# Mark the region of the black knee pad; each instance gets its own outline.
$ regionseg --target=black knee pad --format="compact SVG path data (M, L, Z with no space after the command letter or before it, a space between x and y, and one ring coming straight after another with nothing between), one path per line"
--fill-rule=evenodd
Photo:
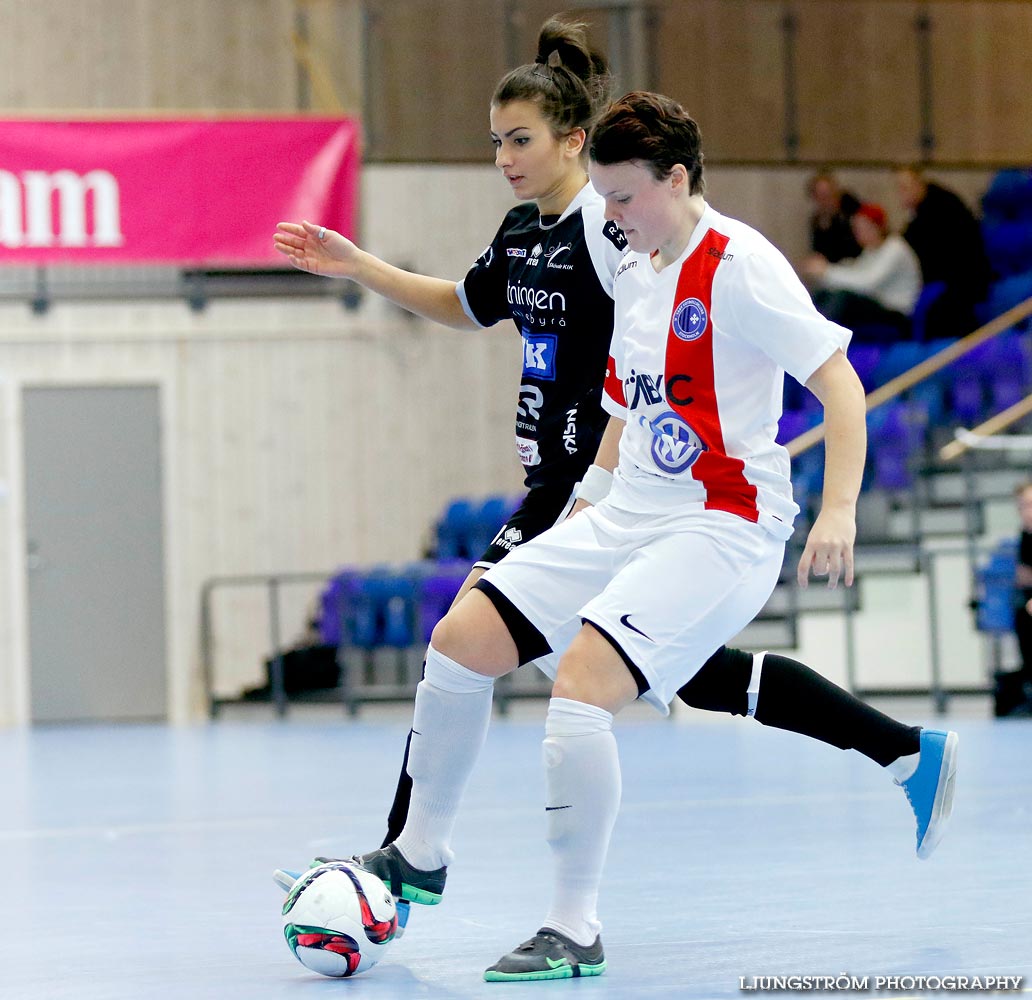
M705 710L745 716L748 712L748 688L752 673L753 655L747 652L722 646L706 662L692 678L678 692L679 698L691 707Z
M517 649L519 667L551 652L551 648L544 636L508 598L492 584L481 577L473 587L480 591L491 601L513 639Z

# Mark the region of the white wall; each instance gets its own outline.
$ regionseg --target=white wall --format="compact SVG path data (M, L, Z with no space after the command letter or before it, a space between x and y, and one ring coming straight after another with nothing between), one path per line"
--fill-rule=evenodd
M171 718L181 723L201 713L198 604L201 584L212 575L329 570L341 564L411 559L420 553L429 525L450 496L518 489L522 477L512 447L512 413L520 357L518 340L508 324L479 335L434 328L368 296L357 313L346 313L335 300L268 300L217 302L198 315L181 303L114 302L60 304L38 317L22 303L0 303L0 726L27 722L28 682L20 389L25 385L157 383L162 401ZM429 273L457 278L490 240L511 199L492 167L380 167L367 169L363 182L363 243L390 260ZM718 208L760 226L793 257L805 251L804 168L760 172L736 169L710 171L710 198ZM257 683L268 647L263 602L250 595L221 599L218 605L220 690L226 693ZM298 631L314 587L291 594L284 633ZM865 197L887 188L886 177L869 173L846 177ZM878 626L908 634L925 623L891 610ZM922 669L904 644L892 675L902 677Z

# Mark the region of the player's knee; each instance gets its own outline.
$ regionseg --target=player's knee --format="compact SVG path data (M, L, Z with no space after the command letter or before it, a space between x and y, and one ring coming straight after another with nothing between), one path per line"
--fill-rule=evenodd
M560 659L551 696L582 702L614 713L638 698L638 686L619 653L599 632L586 624Z
M475 672L490 676L499 676L515 669L518 664L516 647L508 631L492 605L482 594L474 590L447 613L434 627L431 637L431 645L435 650Z
M690 681L677 692L680 699L693 708L745 716L748 708L747 692L753 667L753 654L722 646L711 656Z
M460 658L463 651L463 637L460 630L452 618L454 608L436 623L432 631L430 643L433 648L444 655L461 662Z

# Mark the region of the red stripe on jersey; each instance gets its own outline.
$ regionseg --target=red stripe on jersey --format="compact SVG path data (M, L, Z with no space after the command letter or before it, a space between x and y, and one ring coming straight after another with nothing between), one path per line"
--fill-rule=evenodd
M626 408L626 401L622 382L617 373L614 359L610 356L608 359L604 384L604 392L617 404Z
M734 513L752 522L759 521L755 487L745 478L743 460L726 455L715 386L713 351L712 297L713 277L730 239L711 229L681 267L668 334L665 365L667 402L697 433L707 448L691 467L692 477L706 488L705 508ZM686 384L692 401L677 403L673 398L669 387L678 376L690 379ZM699 321L701 310L684 305L691 299L697 300L705 311L705 326L701 333L691 328L689 314ZM684 306L678 326L691 339L684 339L675 329L675 317L680 306Z

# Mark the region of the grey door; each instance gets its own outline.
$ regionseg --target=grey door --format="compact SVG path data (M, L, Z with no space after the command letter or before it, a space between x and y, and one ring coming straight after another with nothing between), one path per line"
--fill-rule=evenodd
M160 718L166 716L166 686L159 393L157 386L25 388L23 395L23 425L29 617L31 712L34 721Z

